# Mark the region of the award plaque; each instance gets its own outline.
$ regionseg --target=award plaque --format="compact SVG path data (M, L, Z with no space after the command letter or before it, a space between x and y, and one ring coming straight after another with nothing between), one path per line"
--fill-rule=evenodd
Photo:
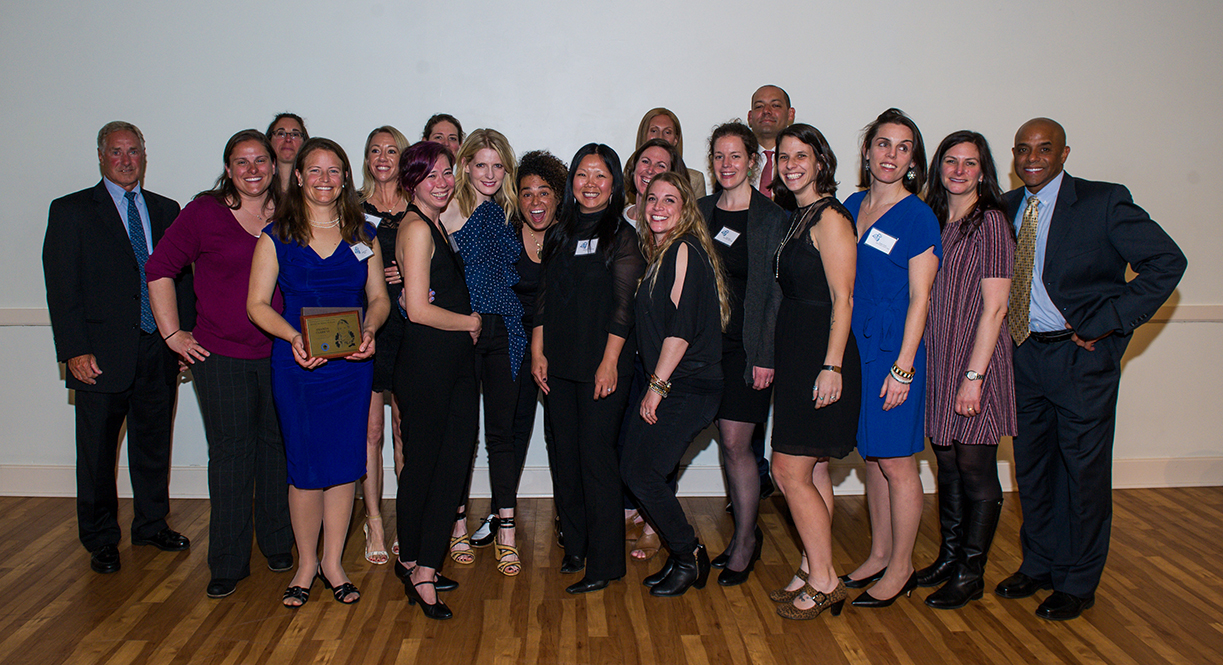
M362 339L362 321L363 309L357 308L318 307L303 307L301 311L301 331L305 348L310 358L332 358L348 356L359 351Z

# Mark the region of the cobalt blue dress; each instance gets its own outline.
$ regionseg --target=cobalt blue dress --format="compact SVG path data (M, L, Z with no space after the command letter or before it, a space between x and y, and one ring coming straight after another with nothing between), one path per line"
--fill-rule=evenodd
M356 362L334 358L313 370L305 370L294 361L291 344L276 338L272 351L272 390L286 450L288 483L300 489L319 489L356 481L366 473L366 431L372 386L374 363L370 360ZM310 247L277 238L270 225L263 230L274 240L279 266L278 285L284 297L284 319L300 331L300 312L303 307L363 307L368 258L358 259L351 246L343 242L324 260ZM366 225L367 238L376 238L374 226Z
M880 391L900 351L909 301L909 260L933 248L935 256L941 259L942 249L938 222L930 208L915 195L910 195L897 203L864 232L859 231L853 314L851 324L862 362L862 399L857 438L859 453L864 457L905 457L924 449L924 404L927 373L924 343L920 343L914 359L916 372L905 402L886 412ZM856 192L844 202L856 222L865 192Z

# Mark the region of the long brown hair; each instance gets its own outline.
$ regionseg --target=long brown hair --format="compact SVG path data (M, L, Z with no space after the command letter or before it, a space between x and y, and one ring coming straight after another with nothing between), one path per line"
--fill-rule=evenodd
M637 229L642 252L649 263L640 284L644 284L648 279L650 288L654 288L663 256L677 240L686 235L695 235L708 258L714 273L720 309L720 327L724 332L730 320L731 310L724 272L719 253L714 246L704 218L697 205L694 192L687 177L670 170L654 176L639 205L644 206L649 192L660 182L665 182L676 188L682 199L680 219L674 228L666 235L661 243L657 244L643 213L642 222L638 222Z
M364 216L354 184L350 162L342 147L330 139L316 137L306 141L299 152L294 167L295 173L300 174L308 157L315 151L324 150L332 153L340 160L344 173L341 191L333 204L339 219L339 227L343 240L351 245L360 242L372 247L372 238L366 234ZM289 178L289 188L282 208L273 224L273 231L282 242L293 240L303 247L309 245L312 236L307 207L298 176Z
M239 144L249 141L259 143L266 153L273 166L273 180L265 193L265 204L270 200L274 211L278 208L280 199L279 188L275 182L275 154L270 143L265 134L254 129L246 129L236 133L227 141L223 154L223 169L212 189L201 192L194 198L208 196L233 210L240 209L242 201L236 186L228 172L229 160Z

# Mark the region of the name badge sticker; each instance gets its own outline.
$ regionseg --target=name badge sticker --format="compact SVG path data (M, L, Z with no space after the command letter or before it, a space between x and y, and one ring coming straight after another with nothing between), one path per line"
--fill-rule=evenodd
M581 256L593 254L597 251L598 238L578 241L574 256Z
M364 261L373 256L374 252L371 248L363 243L359 242L351 245L352 252L359 261Z
M727 227L723 227L716 235L714 239L723 244L731 247L741 234Z
M868 236L865 244L889 255L898 239L887 234L877 229L872 229L868 232Z
M382 218L379 216L367 213L364 216L365 220L376 228L380 225Z

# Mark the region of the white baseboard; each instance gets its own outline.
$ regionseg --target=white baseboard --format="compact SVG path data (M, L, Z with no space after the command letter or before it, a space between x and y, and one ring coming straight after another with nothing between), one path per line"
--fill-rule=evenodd
M1114 460L1114 487L1118 489L1212 486L1223 485L1223 457L1205 458ZM0 496L75 497L75 467L59 465L0 465ZM725 490L721 466L693 465L685 468L680 477L679 496L724 496ZM173 467L171 474L171 497L185 499L208 498L206 467ZM836 493L840 495L861 495L864 491L861 463L845 461L832 464L832 474ZM552 497L551 474L546 466L530 466L524 469L518 496L525 498ZM478 498L491 497L487 467L477 467L472 481L471 496ZM1010 461L1000 461L998 467L1003 491L1012 491L1016 488ZM926 460L920 460L920 472L926 493L935 492L934 470ZM121 498L132 497L127 467L119 467L118 491ZM386 497L391 497L396 484L393 469L385 469Z

